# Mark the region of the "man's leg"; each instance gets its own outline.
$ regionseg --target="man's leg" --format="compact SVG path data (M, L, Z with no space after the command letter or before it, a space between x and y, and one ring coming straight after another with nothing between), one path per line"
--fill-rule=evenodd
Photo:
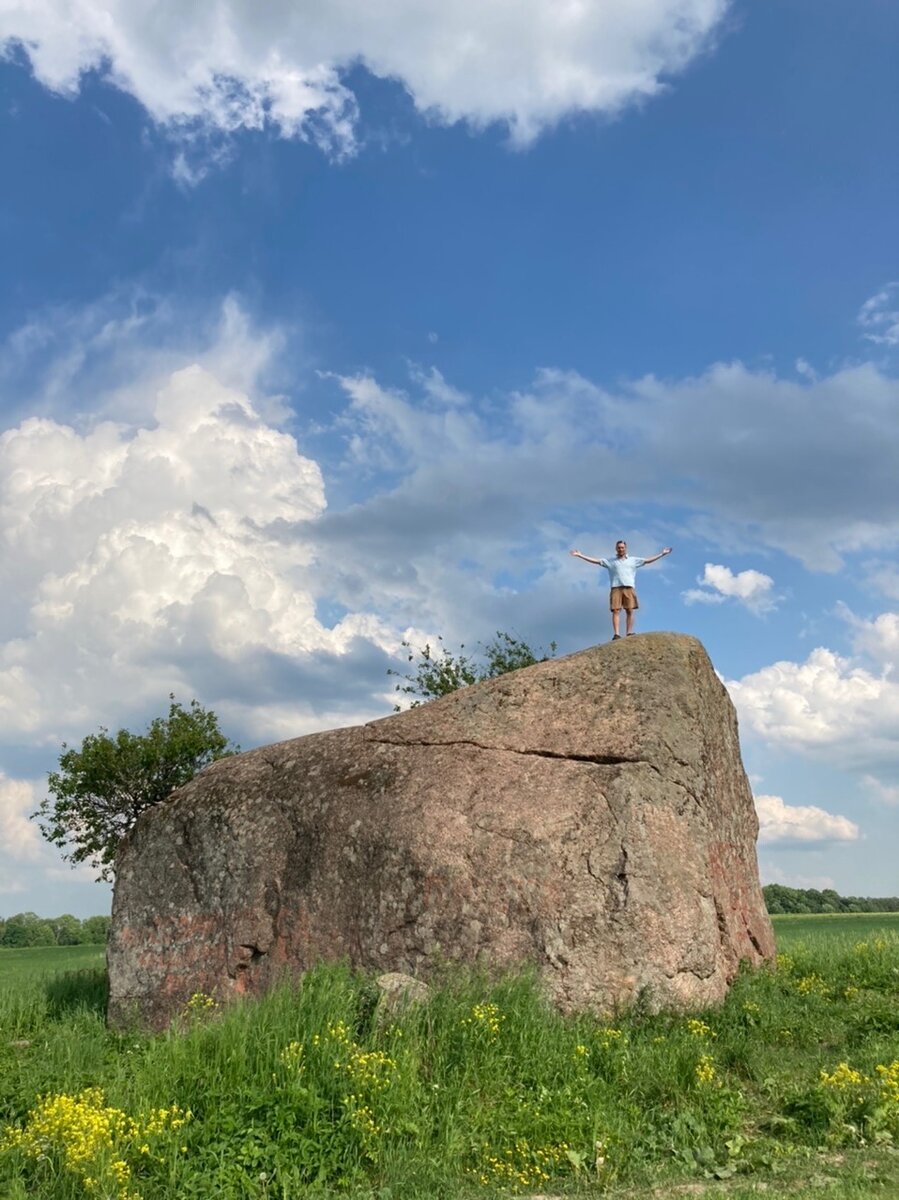
M639 606L636 593L633 589L628 589L622 593L622 604L626 611L626 632L627 636L633 635L634 631L635 612Z
M620 615L620 610L614 609L611 613L613 637L620 637L619 629Z
M613 634L613 638L620 638L620 611L621 607L620 598L620 593L614 588L610 590L610 606Z

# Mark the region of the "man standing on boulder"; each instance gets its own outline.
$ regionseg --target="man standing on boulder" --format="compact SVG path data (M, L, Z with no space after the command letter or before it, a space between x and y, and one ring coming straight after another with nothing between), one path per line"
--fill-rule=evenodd
M604 567L608 570L610 578L610 608L614 640L620 640L620 614L622 607L626 613L626 636L633 635L634 614L639 606L635 586L635 575L638 568L652 563L672 552L672 547L665 548L657 554L648 558L627 555L627 543L620 539L616 544L616 557L611 562L603 558L591 558L574 549L570 550L571 555L589 563Z

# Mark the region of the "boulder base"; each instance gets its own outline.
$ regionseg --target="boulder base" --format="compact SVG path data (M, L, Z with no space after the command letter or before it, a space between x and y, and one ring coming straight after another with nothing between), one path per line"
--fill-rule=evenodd
M722 1000L742 958L756 964L774 953L773 936L759 885L755 846L758 824L741 759L733 707L698 640L674 634L644 634L511 673L406 712L361 726L306 736L219 761L140 818L119 854L109 950L111 1022L162 1026L198 991L218 996L262 992L285 970L301 972L321 961L346 959L359 968L427 977L447 960L501 967L534 963L559 1008L606 1010L644 995L654 1005L698 1005Z

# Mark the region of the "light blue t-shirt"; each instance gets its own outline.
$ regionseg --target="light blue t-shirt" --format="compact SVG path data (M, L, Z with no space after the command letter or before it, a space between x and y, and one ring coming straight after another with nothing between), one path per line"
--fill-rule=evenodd
M617 557L611 560L599 559L599 564L606 568L610 574L610 587L635 587L636 569L646 564L646 559L635 556L626 556L621 558Z

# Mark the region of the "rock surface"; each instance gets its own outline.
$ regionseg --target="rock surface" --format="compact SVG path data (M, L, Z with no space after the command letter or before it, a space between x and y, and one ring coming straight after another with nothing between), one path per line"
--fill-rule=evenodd
M219 761L141 817L119 854L109 952L111 1022L163 1026L197 990L215 995L262 992L285 970L302 971L322 960L348 959L360 968L425 977L447 959L495 966L534 963L560 1009L607 1009L645 994L654 1005L711 1003L723 998L742 958L756 963L774 953L773 935L759 886L756 858L757 818L741 761L734 709L698 640L675 634L643 634L523 669L368 725L310 735Z
M431 995L431 990L427 984L413 977L400 972L387 972L377 978L376 983L380 993L375 1012L376 1023L380 1025L413 1007L427 1003Z

